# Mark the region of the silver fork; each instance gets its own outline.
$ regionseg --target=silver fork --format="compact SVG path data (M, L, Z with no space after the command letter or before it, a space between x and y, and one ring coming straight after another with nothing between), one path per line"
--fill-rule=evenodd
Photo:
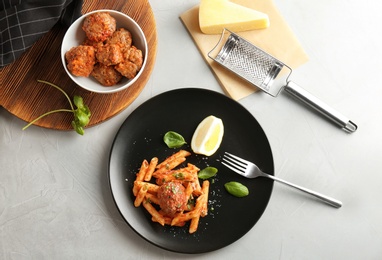
M329 197L308 189L302 187L281 179L269 174L265 173L260 170L258 166L251 162L229 153L225 152L223 159L222 164L230 169L235 172L247 178L267 177L274 180L295 188L299 190L307 193L317 198L334 207L339 208L342 206L342 202L338 200Z

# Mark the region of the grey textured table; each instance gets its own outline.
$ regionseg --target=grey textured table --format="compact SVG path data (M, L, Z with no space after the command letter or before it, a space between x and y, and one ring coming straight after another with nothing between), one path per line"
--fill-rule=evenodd
M158 54L153 74L140 96L122 113L100 125L87 129L84 137L72 133L33 127L21 132L24 123L0 107L0 259L247 259L251 256L257 259L382 259L382 188L382 133L381 43L382 2L373 0L363 2L352 0L327 1L275 0L277 6L310 57L309 62L294 71L294 79L305 88L351 118L360 127L354 134L347 134L285 95L275 99L261 93L255 93L239 101L255 116L265 130L272 148L277 176L332 196L342 201L344 207L335 209L282 185L276 183L267 209L256 225L242 238L228 247L203 255L182 255L157 248L136 235L123 220L114 204L108 185L107 170L109 152L116 132L132 111L149 98L174 88L197 87L223 92L179 19L179 15L199 3L193 0L151 0L157 23L158 37Z

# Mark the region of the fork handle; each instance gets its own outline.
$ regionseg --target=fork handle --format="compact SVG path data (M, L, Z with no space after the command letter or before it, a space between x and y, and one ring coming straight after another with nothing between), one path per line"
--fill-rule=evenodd
M342 202L338 200L332 198L306 188L293 184L289 182L276 177L272 175L266 174L264 176L268 177L274 180L275 181L285 184L291 187L295 188L299 190L307 193L315 197L336 208L340 208L342 206Z

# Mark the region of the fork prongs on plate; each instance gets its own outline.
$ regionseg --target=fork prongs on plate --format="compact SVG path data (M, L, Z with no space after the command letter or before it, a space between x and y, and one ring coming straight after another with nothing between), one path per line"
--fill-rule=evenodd
M227 152L225 152L223 157L222 164L233 171L237 173L242 175L245 173L247 166L248 162L245 160L241 158Z

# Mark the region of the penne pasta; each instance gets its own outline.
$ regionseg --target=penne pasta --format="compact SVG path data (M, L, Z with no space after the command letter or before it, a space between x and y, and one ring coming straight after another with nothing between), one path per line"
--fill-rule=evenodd
M156 168L158 162L158 158L157 157L153 157L155 158L152 158L149 165L144 177L144 181L150 181L152 177L152 175Z
M144 159L142 163L133 185L133 193L135 197L134 204L135 207L143 206L151 216L151 220L158 223L163 226L165 225L183 227L188 222L190 223L189 228L189 233L191 234L197 231L201 217L207 216L208 210L208 196L210 184L208 180L204 180L201 186L198 176L199 168L192 164L188 163L186 167L176 168L186 161L186 157L190 155L189 151L181 150L169 157L162 162L158 164L158 157L151 158L150 163ZM176 183L183 191L182 199L187 198L187 204L177 209L176 214L170 216L165 214L165 210L160 209L161 202L158 197L158 193L163 192L165 185L160 192L161 185L171 182ZM162 201L163 203L163 194Z
M176 167L186 160L184 158L192 154L191 153L185 150L181 150L176 153L172 155L166 159L161 163L157 165L157 167L158 169L163 168L168 169L172 169Z
M137 207L139 207L141 204L143 200L144 199L148 189L147 188L147 184L144 185L140 188L138 193L134 202L134 206Z
M149 164L147 160L144 160L141 165L140 169L136 177L136 180L141 181L145 180L144 179L144 177L148 168Z
M142 204L145 208L151 215L154 221L157 222L163 226L165 225L165 220L163 216L153 207L151 203L147 202L145 202Z
M155 195L150 193L146 193L145 198L148 201L146 202L152 203L158 205L159 205L159 199Z
M203 217L207 215L208 213L208 196L210 184L208 180L204 180L202 186L202 193L204 194L203 199L201 202L201 216Z
M196 232L197 230L200 218L200 215L197 216L191 219L189 230L190 235L191 234Z
M159 187L158 185L146 182L140 181L135 181L134 184L134 186L137 186L138 190L139 192L139 190L143 185L147 185L148 192L152 193L156 193L158 191Z

